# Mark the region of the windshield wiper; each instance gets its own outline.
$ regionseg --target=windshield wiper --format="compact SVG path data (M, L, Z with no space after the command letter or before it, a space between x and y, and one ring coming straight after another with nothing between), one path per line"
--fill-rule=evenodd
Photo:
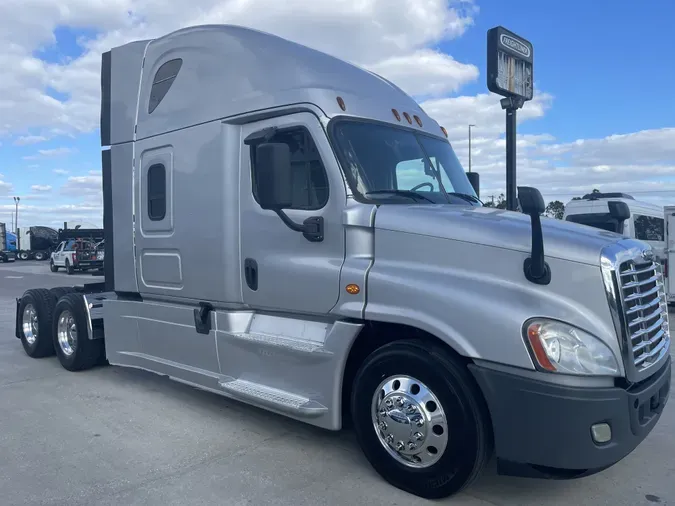
M461 198L465 200L474 203L472 202L477 202L483 204L483 202L478 198L472 195L459 192L448 192L447 191L448 195L453 195Z
M376 190L370 191L365 193L366 196L372 194L390 194L397 195L406 196L414 200L422 199L434 204L437 203L422 194L415 191L408 190L386 189L384 190Z

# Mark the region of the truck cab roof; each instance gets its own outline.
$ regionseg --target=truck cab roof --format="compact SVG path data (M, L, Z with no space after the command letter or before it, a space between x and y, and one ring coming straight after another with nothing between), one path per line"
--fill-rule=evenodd
M265 32L233 25L204 25L177 30L157 39L138 41L114 48L103 55L101 137L103 146L139 140L185 127L225 118L234 123L238 115L259 111L263 114L273 108L291 105L312 103L318 106L328 119L337 116L363 117L415 128L437 137L445 138L438 123L426 114L416 102L393 83L374 73L324 53Z

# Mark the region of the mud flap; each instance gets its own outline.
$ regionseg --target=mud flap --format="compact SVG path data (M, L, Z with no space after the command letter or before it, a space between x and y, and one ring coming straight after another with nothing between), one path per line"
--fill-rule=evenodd
M19 311L21 300L21 298L16 298L16 303L15 326L15 337L19 339L21 339L23 330L21 325L20 324L20 316Z

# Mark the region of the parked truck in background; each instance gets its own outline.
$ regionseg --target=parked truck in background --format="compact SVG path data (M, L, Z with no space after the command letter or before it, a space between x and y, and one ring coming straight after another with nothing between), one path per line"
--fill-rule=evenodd
M652 247L657 258L663 262L666 258L666 253L664 211L663 207L649 202L636 200L633 196L625 193L610 193L595 192L584 195L581 199L574 199L567 203L565 207L564 220L620 233L647 243ZM628 216L621 220L617 220L613 214L618 203L623 203L628 210Z
M11 262L15 261L16 239L16 235L11 232L7 230L5 223L0 223L0 262Z
M448 141L446 131L397 86L375 74L309 48L266 33L235 26L211 25L183 29L159 38L128 43L103 54L101 71L101 125L105 247L104 282L76 287L27 290L16 302L16 333L29 357L55 355L66 370L84 370L106 360L113 365L143 369L327 429L339 430L348 418L370 464L392 485L429 499L452 495L472 482L495 453L500 474L565 478L584 476L608 468L633 451L654 428L667 402L671 375L670 340L661 269L649 244L622 235L562 221L539 219L545 204L536 188L519 188L521 213L483 207Z
M37 260L41 261L49 258L52 251L59 244L59 236L57 230L50 227L42 226L31 226L27 227L19 227L18 232L17 257L20 260Z
M51 260L54 252L60 248L64 242L71 240L83 240L98 243L103 239L103 230L99 228L82 228L79 226L69 228L66 221L64 227L57 230L50 227L42 226L32 226L19 229L19 237L17 253L18 260L36 260L40 261L49 259ZM67 266L62 263L57 262L58 266L66 268ZM50 268L52 264L50 261Z

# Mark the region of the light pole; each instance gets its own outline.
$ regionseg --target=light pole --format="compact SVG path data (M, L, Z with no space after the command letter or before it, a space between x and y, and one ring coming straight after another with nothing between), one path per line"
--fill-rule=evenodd
M469 159L468 172L471 172L472 162L472 141L471 128L477 126L474 124L470 124L468 125L469 133Z
M15 232L18 238L18 209L20 198L20 197L15 196L13 197L15 204L15 220L14 218L15 226Z

